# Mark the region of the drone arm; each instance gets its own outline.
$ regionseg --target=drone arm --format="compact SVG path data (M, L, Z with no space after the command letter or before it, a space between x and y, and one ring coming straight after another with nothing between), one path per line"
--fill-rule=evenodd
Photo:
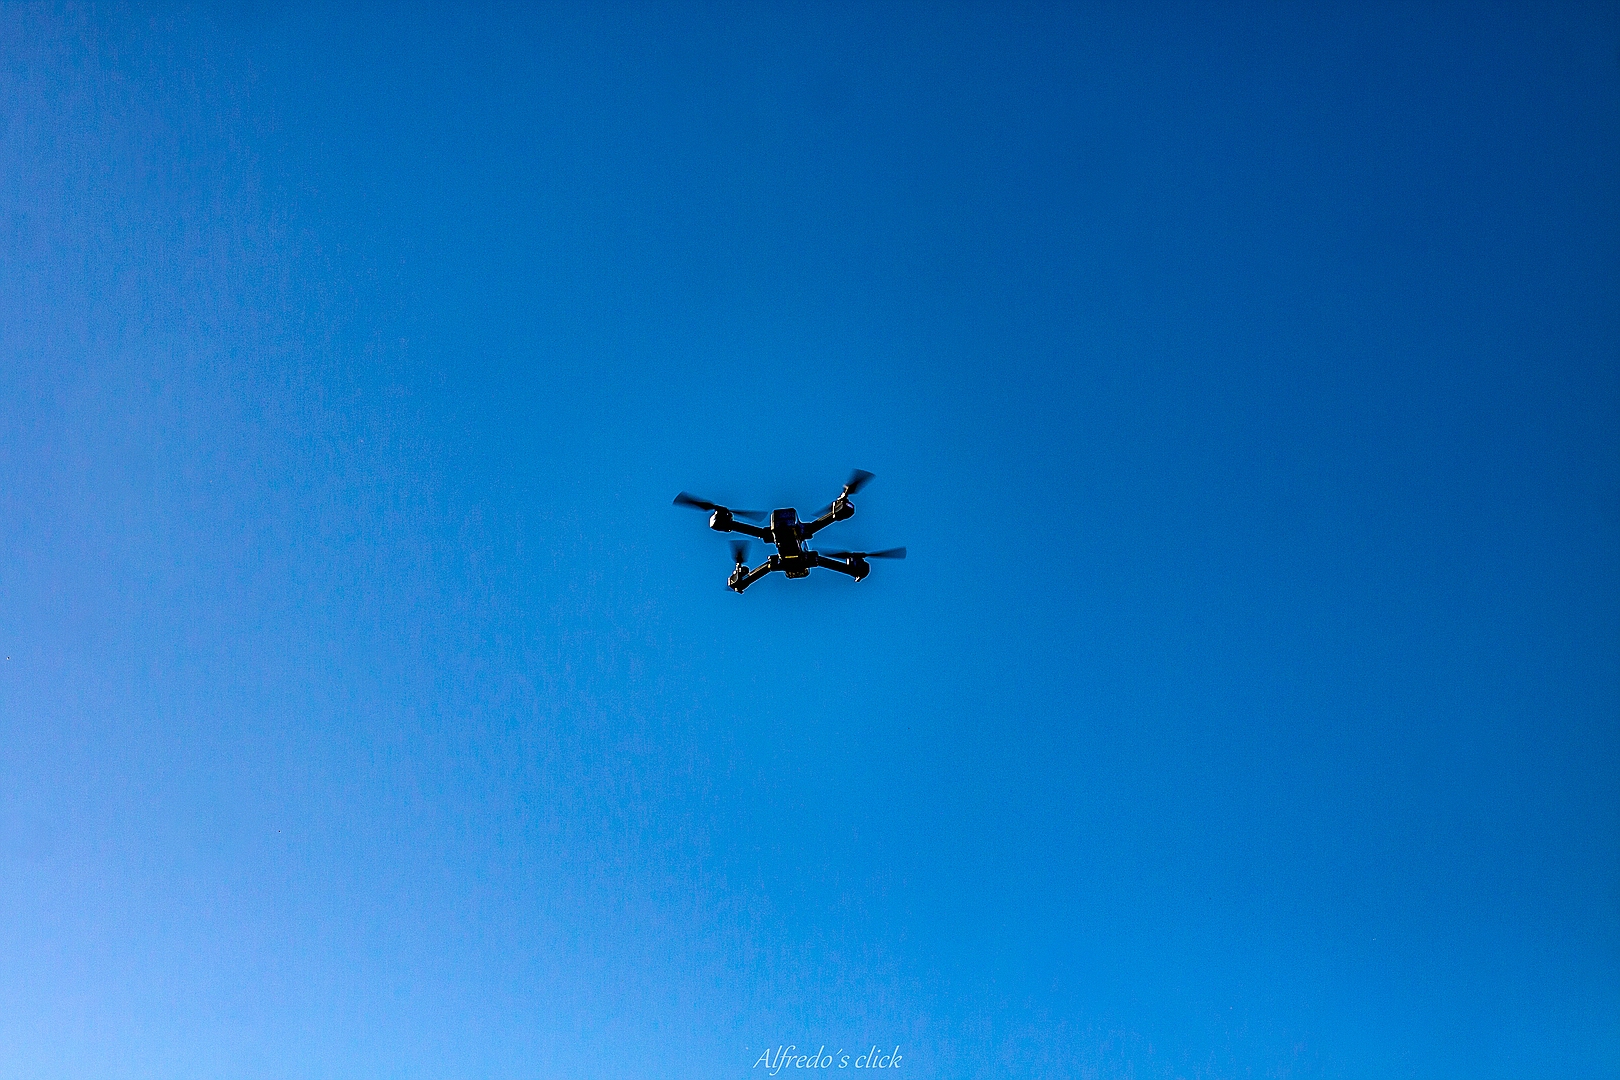
M733 516L717 512L710 518L710 527L716 531L727 532L738 532L761 540L766 543L773 543L773 538L769 529L758 526L745 522L736 520Z
M845 496L841 496L823 514L814 520L801 525L803 536L807 539L826 527L838 521L846 520L854 515L855 509Z
M815 533L832 524L838 519L830 512L810 522L801 523L801 531L803 538L807 539L815 535Z
M864 560L848 559L840 559L828 555L816 553L816 565L850 576L857 581L862 580L870 571L870 566Z
M778 555L773 555L752 570L744 570L741 564L728 582L728 588L740 594L748 587L774 570L778 568L779 559Z

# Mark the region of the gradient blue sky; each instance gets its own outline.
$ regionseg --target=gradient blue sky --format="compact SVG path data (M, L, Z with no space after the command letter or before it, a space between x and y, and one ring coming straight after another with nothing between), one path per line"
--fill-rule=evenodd
M747 1077L764 1047L902 1048L901 1077L1590 1077L1620 1074L1620 12L1612 5L583 5L494 7L0 8L0 985L0 1077ZM821 505L853 466L878 474L832 546L910 546L859 586L830 574L728 594L725 542L669 500L681 488L744 506Z

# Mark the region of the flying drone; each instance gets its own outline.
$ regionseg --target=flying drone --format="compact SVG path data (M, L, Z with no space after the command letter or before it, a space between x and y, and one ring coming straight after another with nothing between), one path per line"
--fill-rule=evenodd
M820 552L803 547L803 542L833 523L853 517L856 508L848 499L874 477L869 471L854 470L839 496L811 521L801 523L794 508L776 509L769 514L770 525L763 526L735 520L741 518L763 521L767 515L763 512L729 508L682 492L674 498L674 504L712 511L709 526L716 531L742 533L776 546L777 552L752 569L747 568L749 541L733 540L730 547L736 565L726 585L739 594L769 573L780 570L790 579L807 578L814 567L824 567L862 581L870 572L869 559L882 558L905 559L907 549L900 547L873 552L845 551Z

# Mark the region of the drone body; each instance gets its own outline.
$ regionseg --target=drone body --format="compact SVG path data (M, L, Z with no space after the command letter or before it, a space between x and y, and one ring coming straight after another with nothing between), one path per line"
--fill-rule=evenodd
M696 498L684 492L676 496L674 503L712 511L709 526L716 531L741 533L775 546L778 551L752 570L746 566L748 541L732 541L735 568L727 582L728 588L740 594L750 585L772 572L780 570L790 579L808 577L812 569L819 566L845 574L860 582L870 571L869 558L905 558L905 547L876 552L818 552L805 547L804 542L829 525L853 517L856 508L848 499L870 480L873 474L856 469L840 495L811 521L801 522L794 508L776 509L769 516L769 526L763 526L737 521L738 517L761 519L766 515L756 511L736 510Z

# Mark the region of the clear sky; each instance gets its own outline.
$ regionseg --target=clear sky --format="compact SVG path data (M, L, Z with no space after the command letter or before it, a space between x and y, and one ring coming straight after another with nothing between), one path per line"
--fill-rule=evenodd
M901 1050L898 1078L1591 1077L1620 1074L1620 12L1613 5L611 4L480 6L0 7L0 1077L755 1078L765 1049ZM682 488L735 506L817 508L857 466L878 475L825 546L910 547L860 584L826 573L728 594L725 540L669 500Z

